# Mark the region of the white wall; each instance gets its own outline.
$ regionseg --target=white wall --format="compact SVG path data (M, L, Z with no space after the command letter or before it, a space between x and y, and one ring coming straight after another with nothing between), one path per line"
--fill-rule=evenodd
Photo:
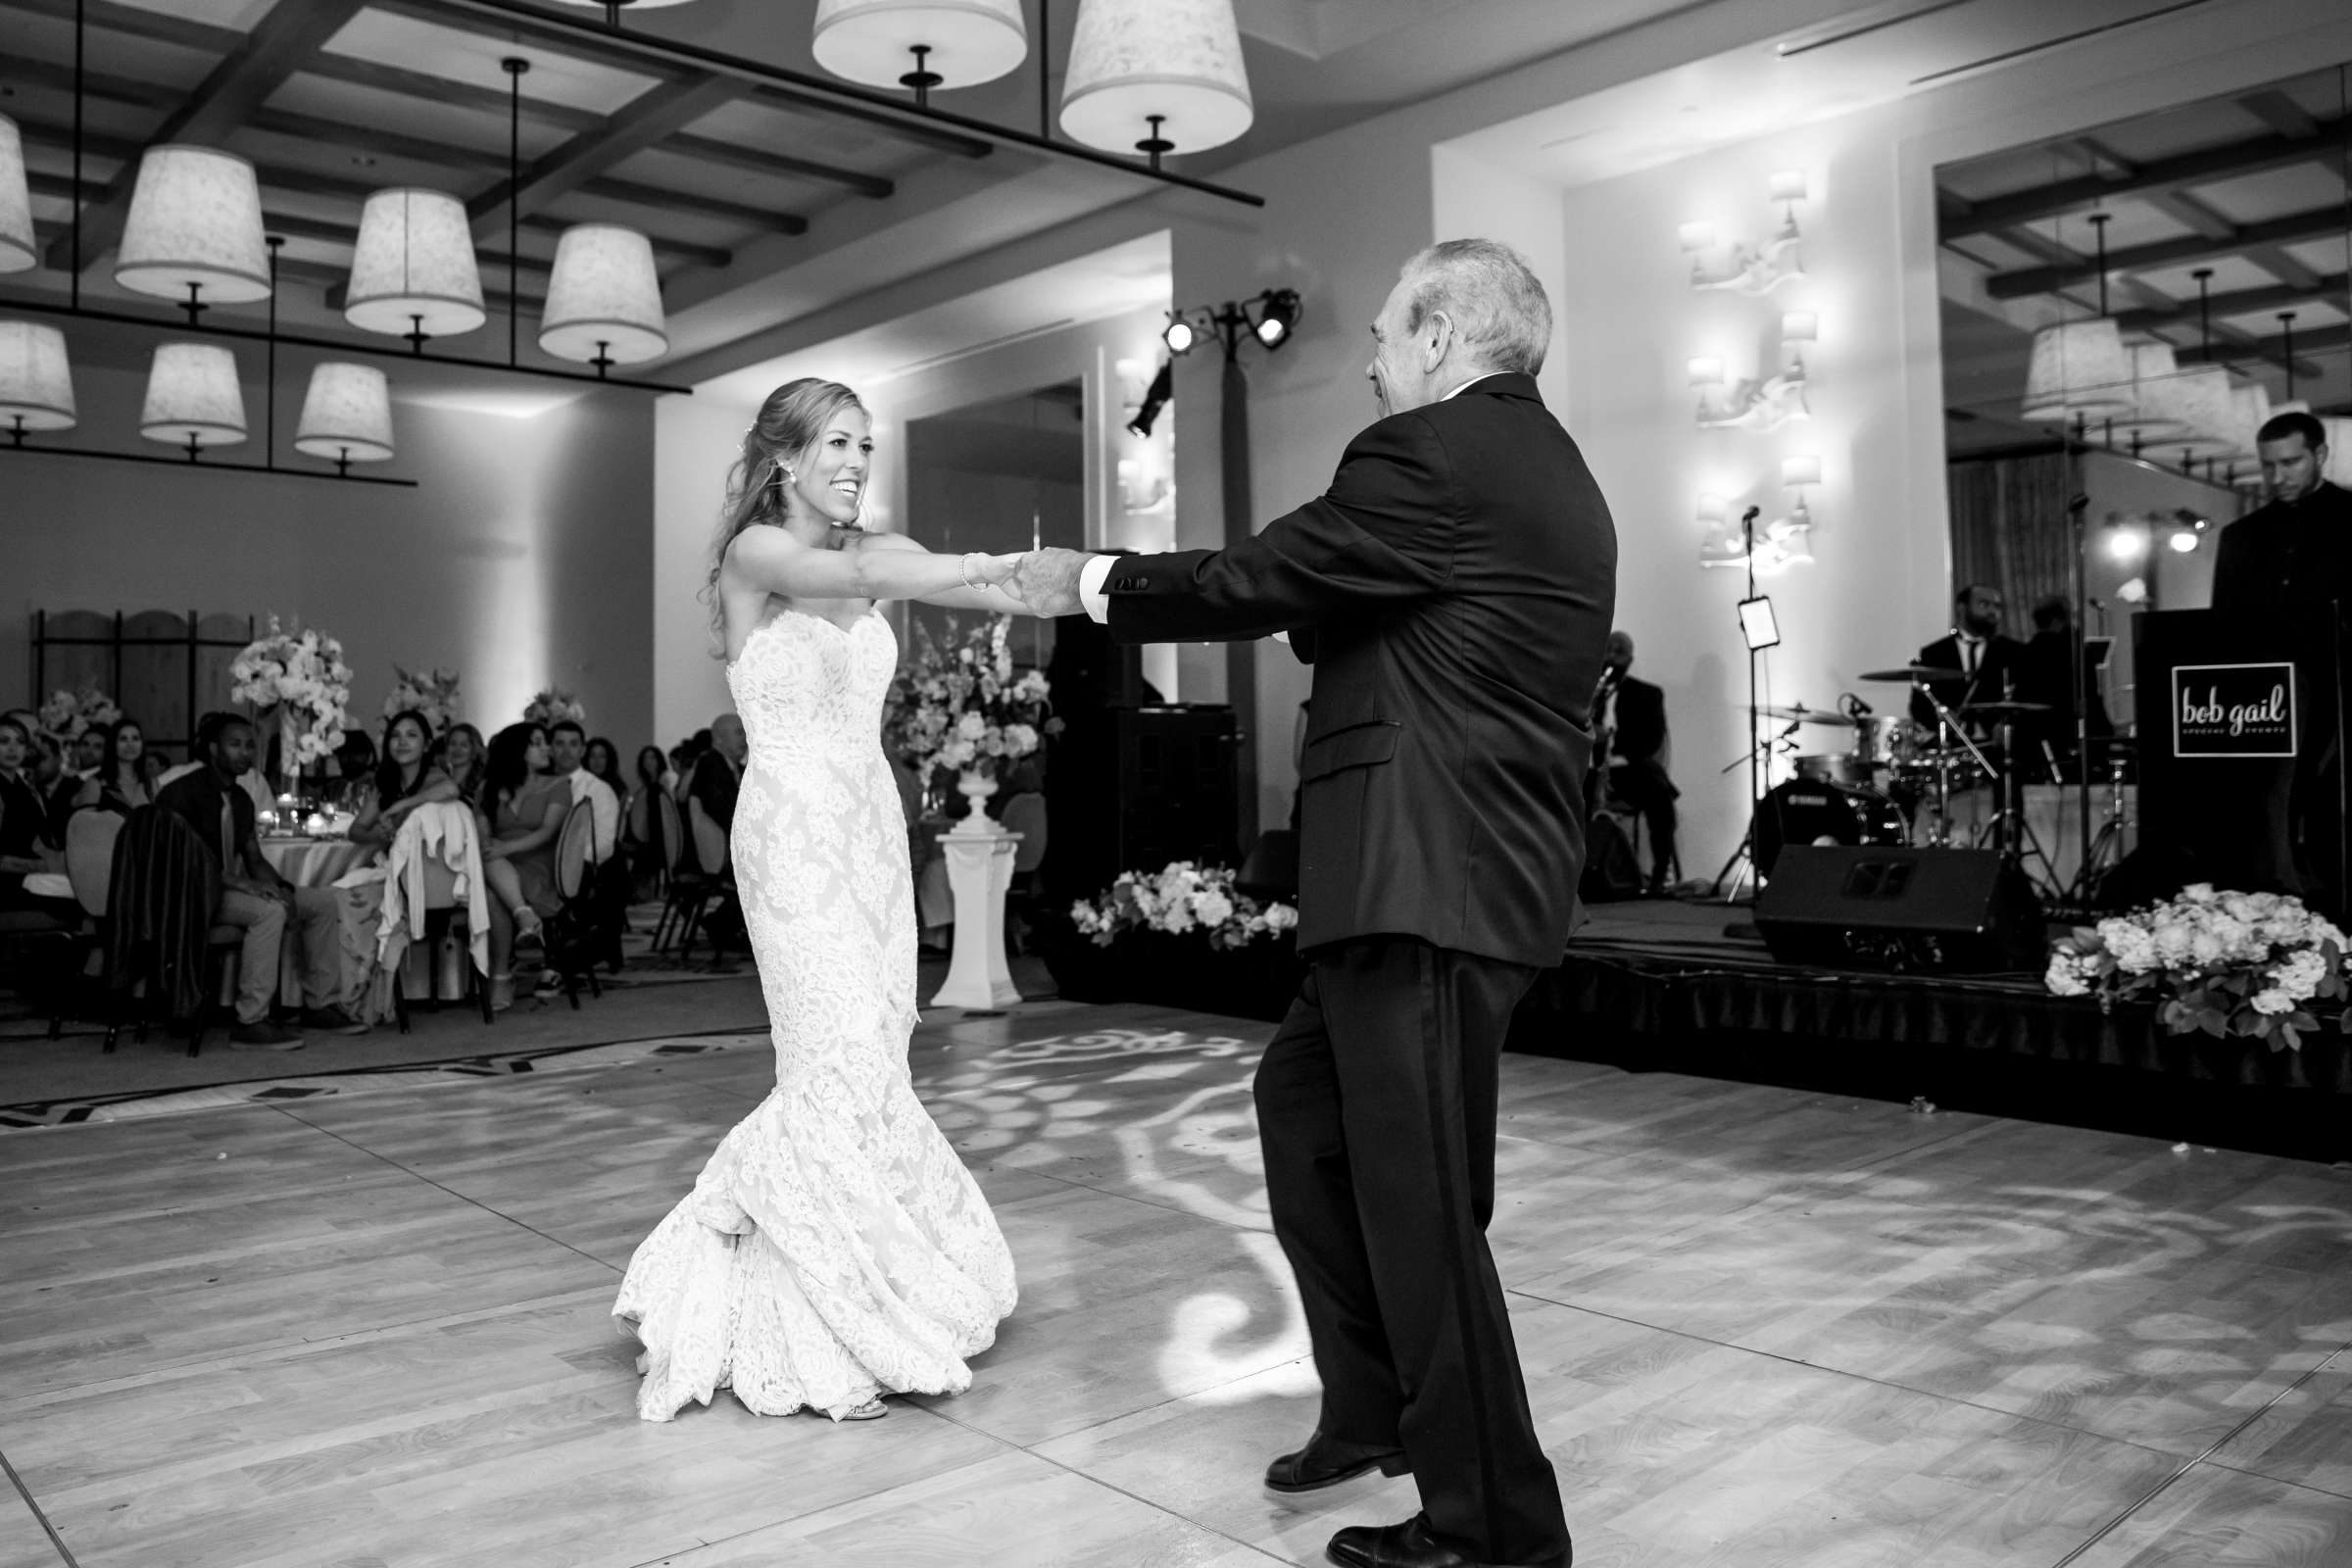
M903 531L907 521L906 422L1072 380L1084 383L1085 492L1089 542L1167 549L1169 518L1131 519L1117 528L1116 461L1133 442L1121 427L1130 414L1116 367L1121 360L1156 363L1161 314L1156 309L1087 322L858 387L871 415L876 448L863 517L867 527ZM692 398L661 398L656 405L653 703L656 728L668 745L731 707L720 662L710 657L708 608L696 599L707 576L724 482L757 407L725 404L700 394ZM775 362L774 382L838 372L813 352ZM1164 659L1147 661L1147 674L1168 691L1174 673ZM1173 428L1182 409L1163 415Z
M533 690L551 682L574 690L594 729L627 749L652 735L650 549L652 423L645 395L613 389L522 418L399 402L394 410L399 458L380 468L421 481L416 490L45 457L0 455L0 694L11 707L29 692L29 616L35 609L275 614L339 636L354 669L353 719L376 728L395 665L457 668L466 715L487 731L517 717ZM135 435L144 373L81 366L75 375L83 444L164 452ZM281 464L303 389L298 379L279 390ZM253 444L220 453L226 460L260 462L259 431ZM247 386L249 416L259 421L260 389Z

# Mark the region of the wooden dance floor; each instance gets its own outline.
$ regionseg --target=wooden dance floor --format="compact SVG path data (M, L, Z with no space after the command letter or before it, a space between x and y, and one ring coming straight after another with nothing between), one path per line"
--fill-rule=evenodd
M1020 1267L1021 1304L962 1397L902 1400L873 1424L752 1417L725 1396L664 1426L635 1419L632 1348L606 1315L627 1254L772 1076L758 1041L564 1071L332 1094L0 1135L0 1566L373 1565L1216 1565L1317 1562L1333 1528L1410 1515L1410 1481L1367 1480L1298 1501L1262 1491L1261 1466L1313 1425L1315 1389L1293 1287L1265 1222L1247 1081L1267 1026L1161 1010L1046 1004L995 1018L934 1017L915 1042L917 1082L995 1203ZM1507 1059L1495 1245L1544 1438L1561 1475L1581 1564L1838 1568L2352 1564L2352 1171L2125 1137L1534 1057Z

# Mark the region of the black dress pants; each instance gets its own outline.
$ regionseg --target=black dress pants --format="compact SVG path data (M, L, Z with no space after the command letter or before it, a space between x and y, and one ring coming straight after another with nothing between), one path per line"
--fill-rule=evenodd
M1401 1446L1410 1459L1432 1529L1448 1544L1483 1563L1565 1563L1571 1547L1555 1477L1534 1430L1503 1294L1484 1234L1493 1211L1498 1056L1513 1009L1534 980L1534 969L1393 936L1355 939L1315 949L1303 988L1264 1054L1253 1085L1274 1228L1298 1281L1323 1394L1322 1431L1345 1442Z

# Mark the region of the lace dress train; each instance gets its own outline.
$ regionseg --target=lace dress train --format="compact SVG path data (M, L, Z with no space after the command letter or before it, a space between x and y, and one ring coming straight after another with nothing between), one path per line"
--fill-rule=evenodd
M688 1195L636 1249L612 1310L641 1341L639 1415L659 1422L727 1387L751 1410L775 1415L809 1407L838 1418L884 1392L960 1393L971 1381L966 1359L989 1346L1016 1298L1011 1257L976 1184L923 1108L910 1084L906 1053L915 1014L912 898L903 814L879 740L881 702L897 661L889 624L870 612L850 627L787 610L755 631L727 675L752 744L730 841L737 881L771 1026L777 1085L757 1109L724 1137Z

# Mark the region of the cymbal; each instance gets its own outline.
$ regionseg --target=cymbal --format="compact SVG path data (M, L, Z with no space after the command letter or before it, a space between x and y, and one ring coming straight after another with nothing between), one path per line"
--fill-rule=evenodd
M1790 707L1761 707L1756 710L1758 716L1781 720L1841 726L1851 726L1854 720L1836 710L1814 710L1799 705Z
M1962 715L2016 716L2052 711L2052 705L2016 701L1988 701L1964 705L1955 710Z
M1862 673L1856 678L1863 681L1908 683L1917 680L1931 681L1964 681L1968 678L1965 671L1915 663L1903 666Z

